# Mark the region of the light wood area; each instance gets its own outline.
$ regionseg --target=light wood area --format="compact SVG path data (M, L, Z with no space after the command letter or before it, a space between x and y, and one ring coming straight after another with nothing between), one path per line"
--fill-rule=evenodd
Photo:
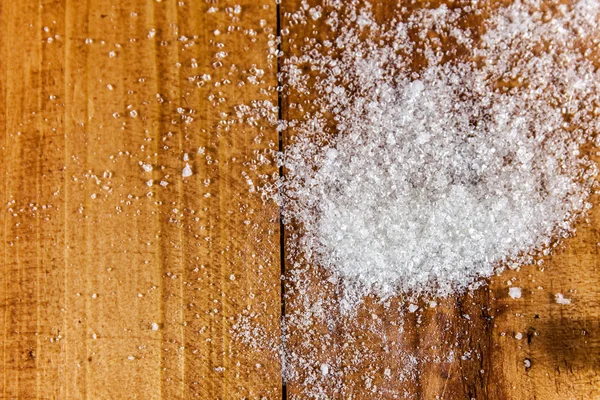
M233 113L233 102L219 103L219 97L247 102L268 86L276 86L276 67L269 66L267 35L276 31L276 6L267 0L237 1L244 13L236 15L233 5L191 1L117 0L1 1L0 100L2 268L0 275L0 346L1 360L0 399L208 399L281 397L281 367L276 348L251 351L231 334L240 314L249 313L271 336L279 337L280 304L279 227L277 207L264 205L257 193L250 193L243 173L252 167L253 153L277 141L277 131L240 127L231 132L219 123L223 113ZM239 87L236 83L252 65L265 69L264 84ZM186 152L194 175L182 178ZM232 54L215 67L219 50ZM257 31L255 36L243 33L240 27ZM148 173L141 163L153 166Z
M294 280L288 280L283 311L279 209L271 202L264 202L249 180L259 175L276 173L275 165L257 163L257 153L277 149L279 134L273 126L223 123L235 120L235 105L266 98L277 106L277 61L272 52L278 25L288 27L288 13L300 7L301 0L283 0L279 8L274 0L0 0L0 248L2 252L0 279L0 399L7 399L311 399L600 399L600 275L598 271L600 240L600 206L595 207L579 229L545 265L505 273L474 293L441 301L421 313L407 313L401 297L385 308L368 298L355 319L338 316L331 300L337 294L320 269L305 270L286 259L285 276L301 273L310 281L308 298L295 297ZM299 373L282 384L281 339L282 310L289 320L286 349L302 362ZM305 315L310 306L326 309L331 319L314 319L310 325L294 324L294 315ZM289 28L293 37L325 30L322 22ZM507 280L524 289L521 299L509 298ZM247 79L253 67L265 72L255 85ZM573 300L569 307L555 303L556 292ZM306 99L282 99L283 116L289 115L288 102ZM380 16L391 10L392 1L376 9ZM330 374L319 374L322 365L327 363ZM286 239L292 241L293 229L286 227ZM193 175L181 176L188 163Z

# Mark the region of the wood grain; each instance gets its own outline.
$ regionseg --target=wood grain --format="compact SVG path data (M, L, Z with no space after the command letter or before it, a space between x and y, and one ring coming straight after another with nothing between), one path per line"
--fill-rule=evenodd
M272 173L272 167L253 166L254 153L277 141L276 130L219 124L225 113L232 114L234 102L218 102L221 97L242 103L265 95L275 101L276 69L269 57L268 39L276 32L276 8L268 1L240 1L217 4L182 1L51 0L14 2L0 1L1 34L0 125L3 271L0 276L2 378L0 382L1 399L193 399L281 397L281 368L277 348L250 349L231 336L239 315L246 313L271 336L279 338L280 300L279 234L278 211L250 192L244 173L256 168L263 173ZM260 85L236 85L253 65L266 71ZM183 155L188 152L194 175L182 179ZM218 50L238 55L213 65ZM154 170L145 173L140 163L151 165ZM238 15L233 5L242 6ZM210 72L210 80L200 78Z
M435 308L424 302L419 303L420 310L413 314L407 311L407 302L399 296L383 305L371 298L366 299L355 316L340 316L338 299L341 289L329 282L330 273L317 266L309 266L292 259L286 258L286 295L285 314L288 322L286 346L288 373L287 391L289 399L321 398L348 399L588 399L600 397L598 366L598 333L599 325L598 260L600 211L596 206L587 221L581 221L576 237L566 240L560 249L540 267L530 266L490 279L487 285L474 292L438 301ZM300 55L309 38L326 39L330 30L324 18L297 23L293 15L301 6L301 0L289 0L282 5L282 28L289 30L289 37L283 43L284 51L291 55ZM310 110L311 95L294 92L283 99L284 119L300 117L296 104ZM399 13L396 2L372 2L374 15L382 22ZM407 14L420 7L455 6L455 2L431 1L401 3ZM475 32L480 31L486 12L466 19L464 24ZM301 233L299 229L286 225L287 254L296 245L295 236ZM508 294L509 282L523 290L522 299L512 299ZM570 306L556 304L555 293L562 293L573 301ZM503 3L485 2L480 5L490 11ZM284 142L293 141L293 130L284 132ZM416 56L411 63L417 70L423 62ZM309 6L323 5L318 1L308 1ZM456 50L451 43L444 43L449 49Z
M283 388L280 357L281 271L278 209L249 190L248 177L275 173L275 166L256 164L256 153L275 148L279 136L272 126L236 124L233 106L259 98L277 104L276 62L272 53L279 10L272 0L183 1L175 0L1 0L0 5L0 213L2 265L0 276L1 372L0 399L281 399L329 398L518 399L600 399L600 305L598 263L600 208L596 207L574 236L541 267L529 267L491 279L487 287L461 297L448 299L412 315L401 297L384 306L367 298L356 319L340 316L335 302L339 290L327 282L327 272L286 261L286 306L288 367L293 372ZM283 0L278 17L300 44L305 37L327 34L322 22L290 26L290 13L300 8L300 0ZM290 103L311 99L282 98L282 115L294 116ZM507 280L524 289L522 299L509 298ZM247 81L252 67L266 71L256 86ZM374 9L384 19L395 5L386 1ZM557 304L553 298L559 292L574 301L569 307ZM194 175L182 178L186 152ZM293 242L294 227L286 227L286 240ZM285 42L285 51L299 51ZM478 28L478 17L468 23ZM320 373L325 363L330 373ZM147 173L141 164L153 166Z

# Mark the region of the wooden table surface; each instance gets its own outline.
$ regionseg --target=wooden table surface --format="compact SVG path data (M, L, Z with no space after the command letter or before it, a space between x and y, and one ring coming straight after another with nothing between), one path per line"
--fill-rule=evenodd
M278 148L279 134L272 125L235 124L235 105L259 99L278 104L276 42L278 25L288 26L300 0L284 0L278 7L274 0L25 0L0 0L0 181L2 272L0 276L0 353L2 368L0 399L293 399L316 398L349 399L600 399L600 275L598 271L600 207L595 207L579 229L542 267L527 267L498 276L476 292L444 300L413 314L401 312L402 298L394 299L388 309L368 299L355 318L332 315L333 324L316 317L306 318L308 308L316 305L336 313L328 300L336 293L318 269L306 271L288 260L283 263L278 207L271 202L263 203L251 177L276 173L275 165L257 162L257 154ZM283 385L281 354L281 312L289 318L286 347L295 364L289 367L296 372ZM294 296L297 281L289 280L282 300L282 272L306 274L310 304ZM297 37L323 28L317 24L290 28ZM513 300L508 294L507 280L524 290L522 298ZM556 292L573 300L569 306L555 303ZM291 113L285 98L281 104L284 117ZM192 168L192 176L181 176L186 163ZM307 324L294 323L293 316L302 316ZM329 374L317 373L326 363ZM285 230L289 241L294 230Z

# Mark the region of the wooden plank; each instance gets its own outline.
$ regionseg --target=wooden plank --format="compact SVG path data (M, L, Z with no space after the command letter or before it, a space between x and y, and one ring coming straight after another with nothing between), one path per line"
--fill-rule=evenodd
M276 129L219 125L224 113L232 114L234 102L214 103L220 97L243 101L275 95L276 69L269 57L268 37L276 28L276 8L267 1L228 1L215 4L181 1L54 0L11 2L0 2L1 43L0 121L3 272L0 279L2 373L0 398L80 399L193 399L281 397L281 367L277 348L249 348L232 337L233 326L244 312L269 336L280 337L280 283L278 210L272 205L264 205L258 194L249 192L244 173L255 167L258 173L274 173L273 166L253 166L254 155L277 141ZM261 84L241 87L236 85L253 65L266 71ZM229 55L219 67L213 66L220 42ZM194 175L182 178L186 152ZM211 80L200 88L201 74L211 73ZM152 165L152 171L146 173L141 164Z
M597 289L599 284L598 263L600 209L597 196L592 211L587 220L579 223L577 235L567 240L555 256L548 258L542 267L534 268L525 267L521 271L508 273L494 279L490 285L490 301L495 311L495 320L491 336L490 356L494 361L491 365L491 376L487 379L490 389L497 388L499 395L511 399L534 398L559 398L590 399L600 397L599 357L600 353L600 297ZM514 279L514 285L522 288L523 296L517 300L509 298L506 281ZM570 305L557 304L554 297L559 292L572 301ZM521 340L514 339L517 333L524 335Z
M599 334L598 254L600 211L597 196L589 220L580 222L577 236L564 242L563 249L546 261L543 267L526 267L489 280L488 285L474 292L438 301L436 307L420 304L421 312L407 313L407 303L400 297L392 299L385 307L369 297L351 317L341 316L336 302L340 289L329 282L329 272L316 266L308 266L290 258L286 259L286 317L287 393L289 399L323 398L342 399L551 399L559 398L586 399L599 397L598 355L600 351ZM299 55L309 38L325 39L329 29L324 18L315 21L309 18L306 24L295 23L293 14L302 7L302 0L284 1L281 8L282 29L290 31L281 46L288 55ZM295 93L284 97L282 103L284 119L299 118L299 110L289 105L294 103L310 108L312 96ZM389 20L398 10L394 2L373 2L373 12L381 20ZM508 280L524 290L522 299L512 299L508 294ZM294 246L298 228L286 226L286 246ZM570 306L558 305L553 297L558 292L573 300ZM475 31L480 28L481 14L468 22ZM423 3L401 4L409 9L421 7ZM286 131L283 142L293 141L290 132ZM425 7L434 7L444 2L426 2ZM309 6L324 5L318 1L308 1Z

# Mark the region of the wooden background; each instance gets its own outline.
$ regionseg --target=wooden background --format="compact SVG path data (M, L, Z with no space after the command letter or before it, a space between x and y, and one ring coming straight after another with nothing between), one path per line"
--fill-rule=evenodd
M294 296L296 282L290 278L284 306L281 294L281 242L278 209L251 190L250 177L277 172L275 166L256 162L258 153L279 147L274 127L219 123L235 117L234 105L260 99L277 104L277 60L274 54L278 24L287 28L300 0L286 0L278 7L273 0L200 1L186 0L1 0L0 5L0 213L2 265L0 276L0 315L1 399L301 399L305 398L364 399L589 399L600 398L600 277L598 267L600 208L596 207L577 233L542 268L528 267L492 279L489 285L471 294L445 300L416 313L392 312L368 300L354 320L333 315L330 322L316 316L308 325L294 323L293 316L305 315L307 305ZM323 281L322 271L308 272L310 300L327 311L334 308L327 300L336 292ZM283 385L280 346L282 310L290 320L286 346L298 372ZM308 26L289 27L298 38L324 28L315 22ZM521 299L509 298L507 280L524 290ZM571 305L556 304L554 295L560 292L573 301ZM303 269L286 261L286 276ZM194 175L181 177L187 161ZM395 299L391 308L403 309L402 299ZM289 117L288 100L284 99L282 113Z

